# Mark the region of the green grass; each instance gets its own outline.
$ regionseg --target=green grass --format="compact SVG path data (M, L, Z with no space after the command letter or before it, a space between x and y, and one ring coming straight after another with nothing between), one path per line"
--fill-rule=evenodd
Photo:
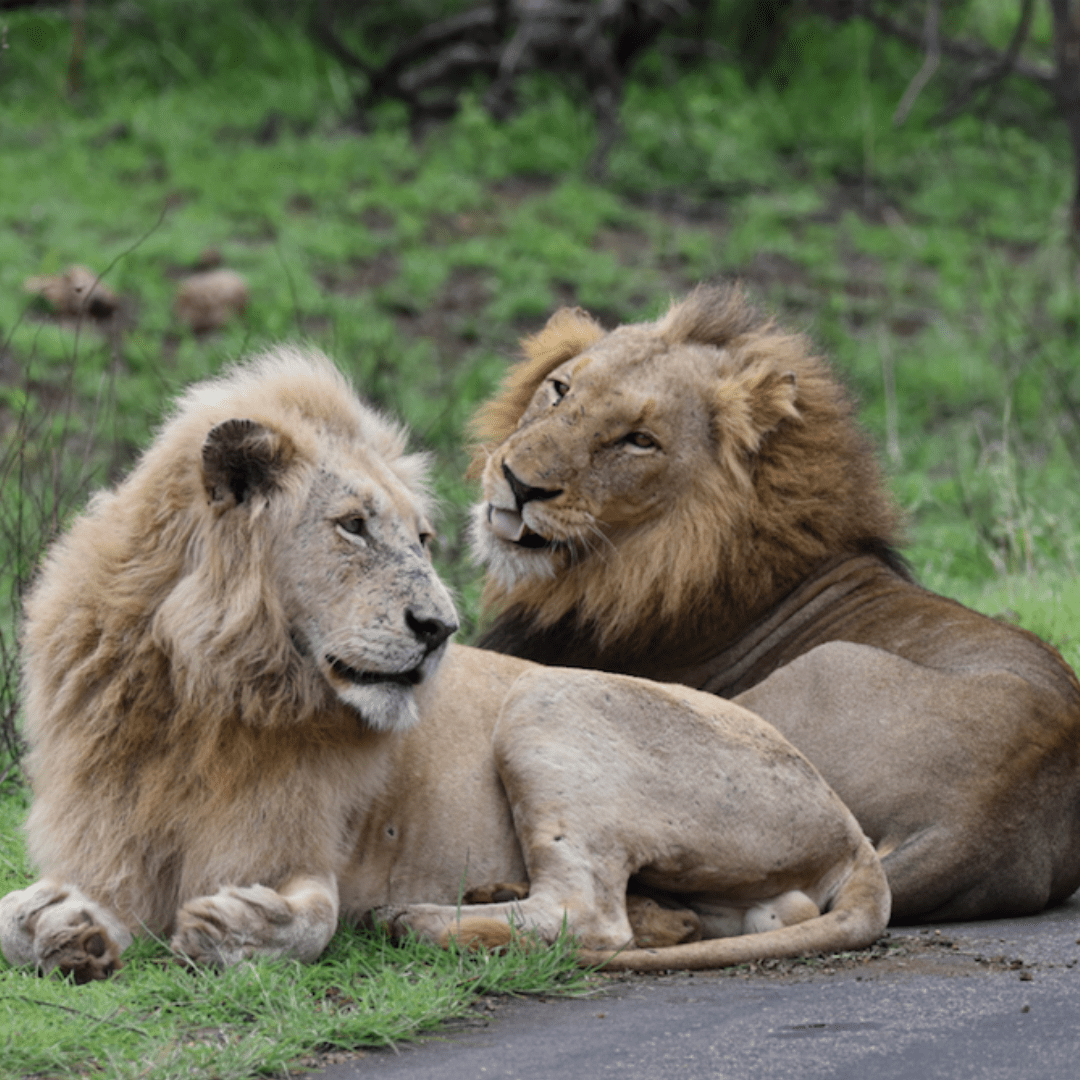
M0 1045L0 1075L7 1077L76 1075L115 1078L151 1077L164 1079L196 1076L227 1080L282 1073L328 1053L366 1046L386 1047L429 1034L453 1018L466 1017L478 996L589 992L589 976L573 966L574 945L568 940L543 950L515 946L503 956L441 949L414 941L394 945L383 934L341 928L318 963L306 967L287 961L247 963L221 972L181 967L163 944L142 938L127 951L125 968L110 981L77 986L59 978L34 978L7 968L0 970Z
M64 93L70 31L62 8L4 13L8 49L0 52L0 395L0 637L11 643L20 582L46 538L145 446L175 392L239 356L285 339L309 341L333 354L368 398L405 419L436 462L441 511L438 564L459 595L468 637L478 625L479 572L468 561L462 523L474 489L463 480L466 418L494 388L521 335L534 331L558 304L583 304L607 323L652 316L702 278L736 275L785 322L809 333L854 389L908 522L908 558L928 586L1035 630L1080 663L1080 489L1074 480L1080 449L1080 290L1065 221L1071 180L1066 136L1044 100L1022 83L1008 83L983 114L938 127L927 122L946 95L932 82L901 129L890 118L921 58L854 25L800 18L771 67L752 86L733 62L688 65L659 50L644 58L629 85L606 184L586 178L594 125L570 88L539 77L522 87L520 115L496 125L471 96L455 121L417 136L394 104L373 110L361 135L350 117L351 76L311 45L301 25L261 16L272 4L93 4L82 95ZM410 1037L465 1009L475 993L569 986L566 952L491 960L389 948L383 939L343 930L317 965L260 964L219 975L184 971L155 943L142 943L114 983L80 988L0 967L0 1033L1 1075L127 1075L247 1076L276 1070L319 1047L382 1044ZM22 281L75 262L91 266L125 299L122 334L61 325L27 300ZM202 338L180 327L170 311L175 286L210 246L249 280L253 299L246 317ZM12 779L0 785L0 892L30 880L17 830L27 796ZM964 10L1000 39L999 5L977 2Z
M414 939L394 944L385 933L342 926L319 961L307 966L283 960L246 963L222 972L189 968L176 960L163 942L141 938L125 954L125 966L112 980L80 986L60 977L39 978L0 959L0 1078L90 1076L111 1080L150 1076L158 1079L201 1077L228 1080L280 1074L304 1061L314 1064L329 1054L365 1047L386 1047L433 1033L452 1019L468 1016L478 997L502 995L580 995L595 991L595 980L575 964L575 945L567 937L542 950L517 943L500 955L439 948ZM27 806L27 790L10 782L0 786L0 896L33 880L18 830Z

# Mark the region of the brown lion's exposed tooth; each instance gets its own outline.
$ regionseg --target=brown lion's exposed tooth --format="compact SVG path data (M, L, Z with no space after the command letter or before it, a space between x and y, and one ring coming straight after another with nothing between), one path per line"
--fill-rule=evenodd
M521 515L517 512L497 508L489 506L489 522L495 535L504 540L511 542L517 542L524 536L527 530Z

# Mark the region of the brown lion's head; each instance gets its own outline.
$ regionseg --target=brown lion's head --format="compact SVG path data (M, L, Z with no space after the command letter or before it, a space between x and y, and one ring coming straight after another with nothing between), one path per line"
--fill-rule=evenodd
M684 625L687 619L728 620L736 631L830 555L874 549L892 541L896 517L880 480L873 454L851 417L851 403L824 363L810 353L805 338L784 332L751 308L737 287L700 287L655 322L627 325L608 332L581 310L560 309L541 332L523 343L527 358L510 372L499 395L478 413L473 427L479 439L473 470L482 479L483 499L475 508L474 547L488 571L487 602L498 609L511 610L543 629L571 615L603 646Z

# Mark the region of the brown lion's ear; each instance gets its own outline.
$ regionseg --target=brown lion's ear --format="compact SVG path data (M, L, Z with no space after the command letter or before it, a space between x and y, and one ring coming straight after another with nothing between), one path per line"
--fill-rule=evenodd
M722 444L733 442L746 453L756 454L767 436L777 428L785 419L798 420L800 415L797 405L798 385L795 373L762 369L743 372L727 381L718 389L715 399L715 425L717 437Z
M769 329L769 322L751 304L739 284L698 285L684 300L673 304L656 326L661 337L673 343L693 343L711 345L722 348L745 334Z
M498 393L475 413L470 423L470 432L479 444L475 449L468 476L475 478L481 473L487 454L487 448L500 443L513 432L541 383L558 366L582 352L606 334L604 328L581 308L561 308L554 313L540 332L521 341L526 358L510 369Z
M253 494L270 492L276 488L292 457L293 444L280 433L248 419L230 419L215 426L207 435L202 452L203 483L212 503L224 510L241 504Z
M552 315L539 333L522 340L521 344L529 362L545 367L544 375L567 360L577 355L604 336L605 330L594 318L581 308L560 308Z

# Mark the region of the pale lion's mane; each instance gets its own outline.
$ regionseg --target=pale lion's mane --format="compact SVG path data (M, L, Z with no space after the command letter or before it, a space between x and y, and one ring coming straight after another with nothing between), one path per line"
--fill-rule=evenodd
M295 647L264 547L299 511L302 462L313 466L328 445L367 446L379 468L388 468L423 501L427 475L422 457L405 454L405 431L356 399L347 381L325 357L298 349L280 348L216 380L196 385L180 398L174 413L121 487L98 495L49 552L38 587L27 597L24 642L27 735L33 749L26 762L36 793L27 827L33 860L42 866L83 866L83 885L94 894L117 897L124 918L136 912L159 932L169 926L176 897L159 895L153 913L145 912L139 881L170 878L170 866L146 865L175 849L167 840L186 775L217 776L219 789L190 796L224 805L249 776L226 775L216 764L221 739L246 740L250 771L276 768L294 730L317 746L322 728L329 743L343 708L313 665ZM212 501L204 487L202 449L212 427L238 416L255 422L274 432L276 461L283 466L271 495L255 492L247 514L227 513L228 500ZM132 816L122 836L105 817L76 830L70 822L86 820L85 800L90 790L105 805L128 805Z

